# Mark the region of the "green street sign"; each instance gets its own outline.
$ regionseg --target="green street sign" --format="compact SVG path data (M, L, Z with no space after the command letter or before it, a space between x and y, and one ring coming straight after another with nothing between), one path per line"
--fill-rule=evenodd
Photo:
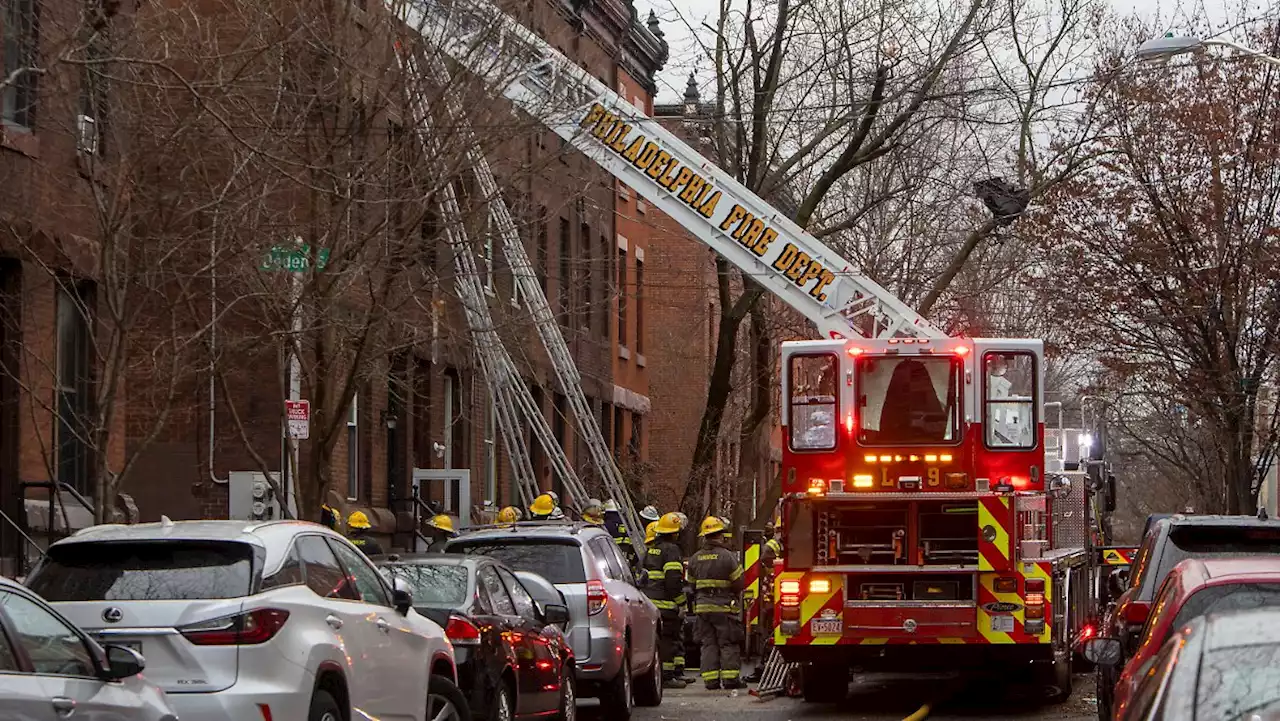
M259 270L268 271L305 272L310 269L313 254L309 245L299 246L273 246L261 266ZM322 270L326 267L328 258L330 253L329 249L321 249L314 255L316 262L316 270Z

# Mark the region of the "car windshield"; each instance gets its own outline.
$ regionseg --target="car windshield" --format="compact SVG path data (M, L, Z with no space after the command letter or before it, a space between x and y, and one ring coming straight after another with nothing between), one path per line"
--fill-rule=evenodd
M857 369L859 443L866 445L887 445L953 443L960 439L959 419L961 384L958 377L959 363L951 357L900 356L896 357L865 357L858 360Z
M242 597L250 594L253 583L253 548L248 544L236 542L167 540L134 542L95 542L73 543L52 547L46 559L27 580L28 587L48 601L108 601L217 599Z
M1195 718L1228 721L1254 718L1274 719L1280 716L1280 645L1252 645L1217 649L1208 652L1202 660L1196 690L1196 705Z
M1155 576L1150 579L1150 588L1157 588L1176 564L1188 558L1252 556L1266 554L1280 554L1280 528L1265 528L1253 525L1232 526L1228 525L1187 525L1174 525L1170 530L1167 541L1160 556Z
M403 579L412 587L413 605L452 608L458 608L466 605L468 586L469 572L466 566L451 564L438 564L417 563L413 564L386 564L383 569L394 577Z
M1202 589L1191 596L1185 601L1175 617L1171 629L1176 630L1195 618L1212 613L1280 606L1280 583L1237 583L1209 587Z
M514 570L537 573L554 584L586 583L586 577L580 546L572 540L487 538L454 542L447 547L450 552L489 556L499 560Z

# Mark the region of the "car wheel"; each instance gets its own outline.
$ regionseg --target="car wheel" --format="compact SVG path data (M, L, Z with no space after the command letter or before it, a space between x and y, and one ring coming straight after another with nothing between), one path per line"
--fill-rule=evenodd
M643 707L655 707L661 704L663 697L662 659L658 648L655 643L653 654L654 660L650 670L640 677L635 686L635 705Z
M1054 663L1048 682L1045 686L1045 700L1049 703L1061 703L1065 701L1071 696L1073 689L1072 681L1073 659L1069 656Z
M427 706L426 721L470 721L470 708L464 696L451 679L437 675L432 675L429 680Z
M342 721L343 717L342 711L334 698L327 691L317 690L311 700L308 716L308 721Z
M515 706L514 695L509 685L504 682L500 682L493 698L488 718L492 721L513 721L515 714Z
M561 670L561 694L559 714L560 721L577 721L577 699L576 695L574 671L570 664L565 664Z
M603 712L602 717L612 721L627 721L631 718L634 707L631 670L631 648L628 644L624 650L619 672L608 685L602 694L600 699Z

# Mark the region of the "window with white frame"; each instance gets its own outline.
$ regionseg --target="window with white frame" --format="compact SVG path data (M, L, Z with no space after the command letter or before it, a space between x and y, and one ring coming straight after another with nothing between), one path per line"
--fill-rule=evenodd
M348 465L347 494L348 500L358 500L359 490L359 395L355 394L352 398L347 421L347 453Z

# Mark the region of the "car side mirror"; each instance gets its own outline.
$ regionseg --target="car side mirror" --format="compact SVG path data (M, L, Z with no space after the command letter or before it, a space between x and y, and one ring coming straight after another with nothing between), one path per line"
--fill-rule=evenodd
M1084 657L1091 662L1103 666L1117 666L1122 658L1122 645L1118 639L1110 638L1093 638L1086 642L1084 649Z
M544 607L543 612L544 619L547 624L554 625L562 625L567 624L570 620L569 610L566 606L559 604L549 604Z
M393 605L398 612L402 615L406 616L413 603L413 599L410 585L403 578L397 577L393 581L393 590L392 597Z
M144 670L146 665L143 657L133 649L116 645L106 645L104 649L106 657L106 664L105 675L108 680L116 681L136 676Z

